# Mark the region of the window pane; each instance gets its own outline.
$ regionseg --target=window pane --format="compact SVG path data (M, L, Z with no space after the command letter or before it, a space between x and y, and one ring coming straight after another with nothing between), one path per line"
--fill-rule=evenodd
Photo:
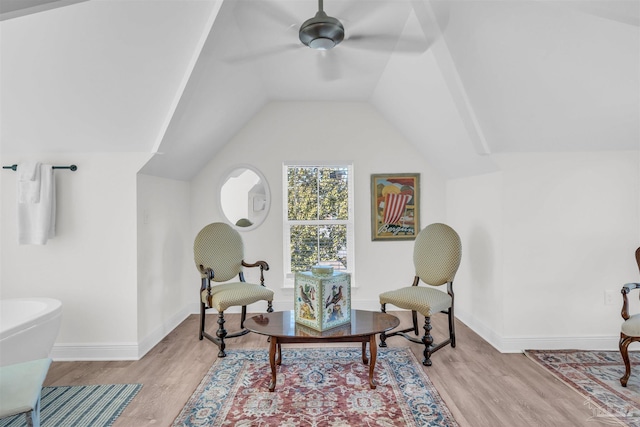
M291 245L291 271L310 271L311 267L317 264L332 266L335 271L345 271L347 268L347 244L346 240L347 234L345 225L298 225L290 227Z
M288 187L288 220L318 220L318 181L317 179L318 169L314 167L289 167L287 171Z
M346 168L331 167L333 168L319 168L318 181L319 193L318 197L320 210L319 215L319 219L324 220L348 220L348 173Z
M319 264L324 265L329 265L333 267L335 271L345 271L347 268L347 241L346 243L347 232L346 225L327 225L319 227L318 233L319 237Z
M313 265L318 264L318 227L305 225L290 226L291 258L291 271L309 271Z

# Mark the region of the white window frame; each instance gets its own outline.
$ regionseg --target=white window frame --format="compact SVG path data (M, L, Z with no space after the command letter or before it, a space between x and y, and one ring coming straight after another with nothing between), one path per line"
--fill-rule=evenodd
M290 235L290 225L311 225L334 224L346 225L347 251L347 262L348 268L347 272L351 274L351 288L357 287L355 277L355 247L354 200L355 196L354 191L354 167L352 161L336 161L328 162L324 161L312 162L289 161L283 163L282 171L283 175L283 245L284 288L294 288L294 274L291 270ZM316 167L320 168L333 167L339 167L348 169L348 220L318 220L290 221L288 218L288 176L287 172L289 167Z

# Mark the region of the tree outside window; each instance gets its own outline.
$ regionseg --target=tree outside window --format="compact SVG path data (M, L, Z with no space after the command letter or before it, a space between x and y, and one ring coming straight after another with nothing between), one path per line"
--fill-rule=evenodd
M337 271L353 270L350 264L352 258L350 249L353 224L350 205L351 191L350 181L351 169L350 165L330 166L297 166L287 165L286 170L287 189L286 206L286 227L289 237L289 272L308 271L315 265L330 265Z

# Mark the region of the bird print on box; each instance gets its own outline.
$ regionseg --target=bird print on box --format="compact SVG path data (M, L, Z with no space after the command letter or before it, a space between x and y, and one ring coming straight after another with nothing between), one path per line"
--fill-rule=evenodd
M328 308L331 304L337 304L342 298L342 286L339 286L339 290L336 292L337 287L338 286L334 285L332 287L332 291L327 300L324 308Z
M307 284L303 287L301 284L299 287L299 297L302 301L301 311L301 315L305 318L312 320L315 320L315 310L314 306L315 294L315 288Z
M330 293L325 305L325 309L327 309L328 321L338 321L344 317L344 313L342 311L342 304L340 304L343 298L343 294L342 291L343 287L341 284L339 287L333 284L331 293Z

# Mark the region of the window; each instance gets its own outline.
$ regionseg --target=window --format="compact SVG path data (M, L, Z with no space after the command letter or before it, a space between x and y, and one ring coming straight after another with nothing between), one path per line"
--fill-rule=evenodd
M296 271L309 271L314 264L329 265L336 271L354 271L353 251L353 203L352 166L348 164L340 165L283 165L285 193L284 201L285 271L290 280Z

